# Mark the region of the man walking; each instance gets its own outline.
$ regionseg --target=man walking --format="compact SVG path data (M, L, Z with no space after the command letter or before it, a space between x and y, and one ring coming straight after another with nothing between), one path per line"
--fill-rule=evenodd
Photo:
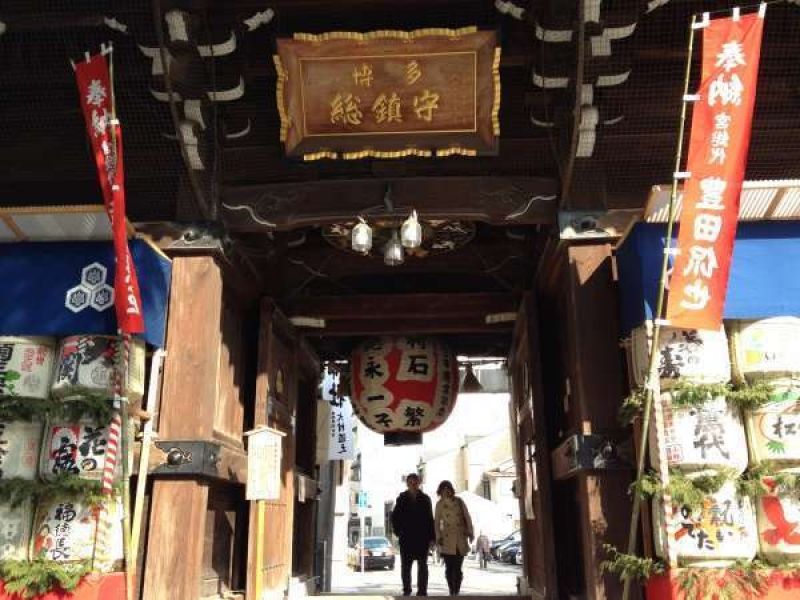
M431 499L420 490L420 480L418 474L409 474L406 479L407 490L398 496L391 518L393 529L399 539L401 559L401 573L404 597L411 595L411 569L414 561L418 562L417 581L418 596L427 596L428 570L427 560L429 549L435 541L435 531Z

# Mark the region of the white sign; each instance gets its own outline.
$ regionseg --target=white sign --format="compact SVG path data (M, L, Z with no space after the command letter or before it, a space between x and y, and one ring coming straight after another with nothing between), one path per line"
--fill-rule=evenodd
M249 438L248 449L248 473L246 489L246 500L275 500L280 498L281 484L282 439L286 434L280 431L266 427L244 433Z
M339 374L326 371L322 386L322 397L330 406L329 420L327 425L328 435L328 460L342 460L355 458L355 452L353 440L353 410L349 399L339 395Z

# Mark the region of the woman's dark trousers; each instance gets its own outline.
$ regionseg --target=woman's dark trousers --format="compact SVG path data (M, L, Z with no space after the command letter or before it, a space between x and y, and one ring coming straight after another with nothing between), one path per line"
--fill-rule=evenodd
M465 556L457 554L454 555L442 554L445 564L446 577L450 595L458 595L460 591L461 585L463 578L462 568Z

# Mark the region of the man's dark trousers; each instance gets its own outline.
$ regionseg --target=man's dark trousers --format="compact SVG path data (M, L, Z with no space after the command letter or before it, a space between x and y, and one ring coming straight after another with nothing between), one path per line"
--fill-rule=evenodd
M428 574L427 553L412 552L401 549L401 575L404 595L411 595L412 588L411 581L411 571L413 562L416 561L418 566L417 573L417 585L418 595L422 596L427 595Z

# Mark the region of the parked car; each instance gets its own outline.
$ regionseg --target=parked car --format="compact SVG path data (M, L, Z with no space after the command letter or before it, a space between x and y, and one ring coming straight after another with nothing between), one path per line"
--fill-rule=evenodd
M506 547L508 544L521 541L521 530L517 530L504 538L492 542L490 546L490 552L493 558L499 560L500 558L500 552L501 547Z
M517 552L521 549L521 542L512 542L501 550L499 554L499 558L502 562L514 564Z
M512 564L520 565L524 564L522 562L522 548L520 547L517 551L512 562Z
M395 564L395 552L389 540L384 537L368 537L364 539L363 547L361 544L356 545L349 561L354 570L361 570L361 560L363 554L363 565L365 570L369 570L379 568L387 568L393 571Z

